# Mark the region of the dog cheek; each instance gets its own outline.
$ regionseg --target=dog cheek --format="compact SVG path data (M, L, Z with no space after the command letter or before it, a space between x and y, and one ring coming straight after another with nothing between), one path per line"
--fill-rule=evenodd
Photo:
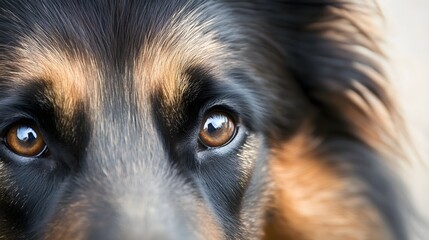
M363 197L362 188L357 181L348 176L341 175L341 170L330 165L323 158L323 154L312 154L311 144L306 136L298 136L289 142L285 143L277 149L273 150L270 161L270 174L274 183L274 191L271 214L265 227L266 239L376 239L390 239L383 221L378 214L375 208L368 200Z
M85 213L85 201L81 201L76 203L69 207L60 209L61 210L52 217L52 222L48 224L47 229L44 233L43 239L46 240L62 239L66 240L68 239L81 240L85 239L88 231L88 226L97 223L91 223Z

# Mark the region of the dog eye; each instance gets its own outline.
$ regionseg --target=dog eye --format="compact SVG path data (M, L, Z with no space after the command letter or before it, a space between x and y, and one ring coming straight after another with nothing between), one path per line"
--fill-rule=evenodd
M19 123L12 126L7 132L5 138L6 146L13 152L18 155L26 157L36 157L41 155L46 151L47 147L42 137L38 128L32 124L23 123Z
M204 116L200 129L199 136L200 142L204 145L208 147L219 147L223 146L227 144L232 140L235 135L236 129L236 125L232 117L228 114L224 112L216 111L212 111L214 112L210 112Z

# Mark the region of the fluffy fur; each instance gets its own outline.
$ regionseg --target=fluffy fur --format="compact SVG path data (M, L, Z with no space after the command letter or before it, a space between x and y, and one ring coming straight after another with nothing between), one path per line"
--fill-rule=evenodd
M391 90L382 69L383 56L378 46L380 38L375 23L379 14L373 2L344 0L223 1L43 0L0 0L0 133L3 138L12 124L21 121L31 121L38 125L50 152L40 157L22 157L10 151L4 141L0 145L0 239L310 239L407 239L402 200L388 165L401 156L400 141L402 125L391 96ZM204 148L198 142L198 133L204 114L214 109L229 112L238 124L237 134L231 142L221 148Z

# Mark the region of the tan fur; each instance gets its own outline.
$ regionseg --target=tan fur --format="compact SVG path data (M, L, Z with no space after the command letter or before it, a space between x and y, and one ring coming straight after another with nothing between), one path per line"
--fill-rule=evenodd
M94 88L98 78L94 61L91 60L82 54L78 56L61 49L60 43L53 42L47 43L41 43L29 37L23 37L20 44L21 45L12 50L13 55L9 60L9 64L15 68L11 69L5 68L7 71L2 72L8 74L7 78L11 79L16 85L24 85L31 81L43 81L50 85L52 91L46 94L51 97L53 102L61 113L63 118L68 119L72 118L78 102L86 101L89 93L91 93L93 98L95 93Z
M228 57L229 52L223 44L216 40L216 29L212 27L217 23L227 21L224 19L210 19L200 24L198 20L204 17L200 15L205 12L201 8L214 7L212 3L206 5L202 5L183 16L180 10L162 29L153 35L148 35L148 40L145 44L134 64L135 69L134 73L136 85L141 94L141 98L148 98L150 92L161 90L164 103L168 107L176 106L187 87L190 87L186 71L194 67L203 66L208 69L210 69L212 74L216 74L219 67L219 63L225 64L220 67L223 69L234 64L225 62ZM214 29L209 32L204 32L212 28Z
M282 143L277 143L270 156L269 167L274 193L265 230L265 239L326 239L333 240L348 239L352 240L391 239L388 231L377 210L364 195L364 184L336 165L328 162L335 152L323 152L323 141L328 141L330 136L319 140L308 127L297 133L295 137ZM174 121L181 111L182 98L187 89L193 86L186 71L195 67L201 67L222 81L222 74L237 65L248 71L268 89L272 96L266 96L273 104L273 115L284 112L289 103L283 98L285 91L284 85L288 85L288 99L299 99L301 89L292 82L293 76L285 69L283 64L271 64L285 61L276 43L275 51L259 53L251 49L239 49L245 58L240 62L234 61L234 52L221 42L215 26L228 21L228 14L222 14L222 19L215 17L205 19L204 14L210 6L217 7L212 1L190 11L180 9L162 28L148 34L139 52L129 67L133 72L124 71L132 76L133 85L123 84L125 94L137 95L139 106L147 110L150 105L152 94L160 92L163 106L161 110L169 108L175 111L167 121ZM331 67L338 76L324 76L325 71L320 71L320 90L308 93L316 103L341 116L341 120L347 123L347 129L341 129L341 134L345 133L365 143L369 149L386 154L397 145L395 110L391 102L389 89L383 73L373 68L372 62L378 62L379 49L375 38L376 32L365 19L357 6L342 9L330 6L325 9L326 17L302 29L336 43L340 49L355 55L356 61L345 62ZM31 38L23 38L20 45L12 50L13 57L7 61L13 68L1 66L0 78L10 79L17 85L24 85L29 81L45 81L53 91L48 94L61 116L57 118L70 122L79 102L85 102L93 116L103 108L98 105L105 101L101 86L105 80L101 69L108 72L109 66L101 66L103 60L90 58L90 53L65 51L56 41L43 43ZM87 209L95 204L86 199L70 206L55 216L56 221L49 226L45 239L84 239L89 226L98 226L93 222L88 222ZM207 233L201 238L220 239L222 232L218 227L219 223L200 205L194 218L205 221L199 226ZM253 164L244 160L255 154L249 145L240 155L243 164ZM352 68L361 74L363 79L348 79L356 75L339 74ZM371 87L377 89L374 94L365 82L366 78L371 79ZM274 139L278 139L276 126L272 126ZM254 216L244 215L242 219L250 219ZM4 175L0 162L0 176ZM314 122L315 129L321 124ZM245 227L249 229L254 226L249 224ZM115 76L119 82L122 76ZM329 81L336 77L339 81ZM313 111L310 107L304 111ZM126 89L132 86L137 89Z
M341 176L334 166L326 164L323 158L328 156L315 155L314 148L318 145L317 140L310 141L308 134L302 134L272 151L271 166L270 164L271 173L275 186L275 192L273 207L273 215L266 225L266 239L325 239L336 240L351 239L355 240L378 239L390 239L388 233L384 231L384 223L377 214L373 207L360 193L361 187L358 182L348 176Z
M65 239L84 240L87 233L88 226L97 226L97 223L93 222L89 222L88 218L85 215L85 211L82 211L82 209L86 209L87 201L85 200L74 203L67 208L63 208L60 213L57 214L56 219L60 219L49 226L45 236L43 236L43 240L58 239ZM64 226L69 226L65 229Z

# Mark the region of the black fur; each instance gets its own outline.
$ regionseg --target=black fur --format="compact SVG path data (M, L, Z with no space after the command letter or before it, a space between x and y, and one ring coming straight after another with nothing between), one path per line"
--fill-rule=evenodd
M300 134L301 127L308 121L313 127L312 137L322 141L316 152L328 158L319 160L329 165L343 178L357 179L363 186L356 198L368 200L375 214L381 218L391 239L407 239L400 198L385 159L389 158L388 150L397 147L397 138L385 125L385 120L400 125L379 61L380 53L370 27L359 21L369 19L371 7L350 1L329 0L311 1L208 1L66 0L0 0L0 137L4 136L11 125L18 121L31 121L37 124L49 149L49 154L36 158L21 157L10 151L4 143L0 144L0 239L204 239L208 238L243 239L258 239L264 236L264 226L271 223L266 218L274 191L269 169L271 150ZM43 50L58 53L83 64L92 62L97 75L86 75L84 97L60 96L50 79L22 79L26 65L21 54L43 54ZM174 52L179 44L189 44L189 49L197 49L203 61L187 65L177 73L180 77L171 101L167 99L165 86L151 79L140 79L135 73L145 62L139 62L141 54L149 54L153 49L145 49L153 42ZM232 142L221 148L207 148L198 143L198 131L204 114L212 110L231 112L240 129ZM181 22L197 34L202 33L221 46L213 57L187 35ZM380 107L387 112L387 119L381 119L376 113ZM73 111L67 111L67 98L73 97ZM164 31L178 31L172 41ZM355 93L364 104L350 98L349 92ZM216 67L206 63L208 57ZM147 86L138 83L147 81ZM362 121L367 129L362 129Z

